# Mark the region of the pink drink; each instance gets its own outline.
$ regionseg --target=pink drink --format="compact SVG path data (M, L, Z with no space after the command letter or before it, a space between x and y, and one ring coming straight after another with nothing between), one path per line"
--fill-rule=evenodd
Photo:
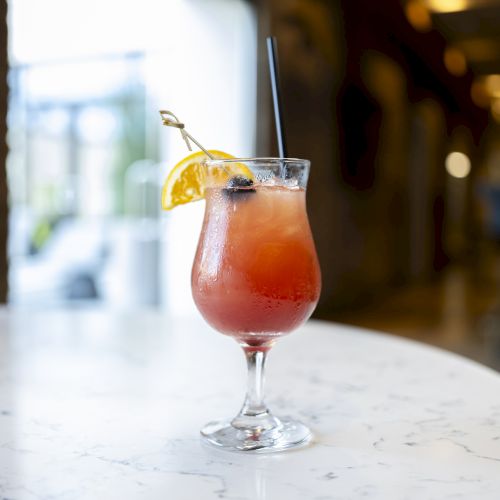
M249 346L263 346L269 344L273 338L288 333L302 324L312 313L318 300L321 283L320 270L306 213L304 189L258 184L251 189L232 193L219 187L208 188L206 194L206 211L192 273L192 291L196 305L207 322L218 331L235 337Z

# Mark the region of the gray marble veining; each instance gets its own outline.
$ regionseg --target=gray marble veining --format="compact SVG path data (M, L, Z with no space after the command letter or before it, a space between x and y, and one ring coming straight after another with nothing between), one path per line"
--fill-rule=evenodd
M290 499L498 499L500 494L500 376L490 370L452 354L382 334L312 321L299 331L279 342L270 355L267 374L268 403L277 415L296 415L313 428L316 439L308 448L266 456L228 453L202 445L198 437L199 428L209 420L235 414L242 402L245 379L243 356L235 342L210 330L198 319L170 319L157 313L56 312L3 310L0 314L0 500L149 499L256 499L261 500Z

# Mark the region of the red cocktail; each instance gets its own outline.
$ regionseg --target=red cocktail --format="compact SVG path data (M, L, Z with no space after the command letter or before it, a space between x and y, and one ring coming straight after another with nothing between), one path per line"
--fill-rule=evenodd
M202 430L203 436L212 444L231 449L261 451L275 451L306 443L311 437L310 431L300 422L278 419L269 412L262 400L262 372L266 353L276 338L290 332L303 324L312 313L318 300L321 283L320 270L306 212L305 192L309 168L308 160L272 159L243 159L206 161L206 212L192 273L192 289L195 302L206 321L218 331L236 338L246 353L249 369L249 387L244 406L237 417L230 421L211 423ZM236 165L248 174L228 177L227 173L235 170Z
M208 323L222 333L236 337L245 344L255 346L266 345L276 337L288 333L302 324L311 314L317 302L320 290L320 271L305 208L305 190L299 186L258 185L232 192L219 187L212 187L207 190L205 218L192 273L192 287L194 299L198 308Z

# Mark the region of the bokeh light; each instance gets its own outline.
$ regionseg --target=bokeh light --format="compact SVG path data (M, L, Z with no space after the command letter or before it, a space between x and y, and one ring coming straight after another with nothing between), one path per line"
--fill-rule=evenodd
M407 18L410 23L416 30L421 32L425 32L429 31L432 27L432 23L429 11L420 1L416 0L410 0L405 7L405 13Z
M485 85L484 78L476 78L472 84L470 92L472 101L479 107L486 109L490 108L490 96L487 89Z
M425 3L428 8L432 11L444 13L461 11L466 9L468 5L467 0L426 0Z
M465 57L463 53L458 49L454 47L446 47L443 58L445 66L450 73L455 76L462 76L466 73L467 69L467 65Z
M459 152L451 152L446 158L445 162L445 166L447 171L450 176L457 178L464 178L468 176L470 172L471 168L471 164L470 160L466 154Z
M492 75L490 75L486 78L485 85L487 90L491 96L500 98L500 75L496 74Z

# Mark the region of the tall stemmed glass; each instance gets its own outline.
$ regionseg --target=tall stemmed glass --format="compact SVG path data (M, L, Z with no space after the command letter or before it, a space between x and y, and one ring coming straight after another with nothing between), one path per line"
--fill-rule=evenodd
M234 338L242 347L248 363L248 386L245 401L239 413L233 419L208 423L201 431L203 438L210 443L226 449L263 452L277 451L305 444L311 439L311 433L305 425L295 420L276 418L266 406L263 397L264 366L267 353L277 339L295 329L305 322L316 306L321 286L320 270L307 216L305 192L311 162L297 159L254 158L250 159L206 160L206 206L204 220L192 272L192 291L196 305L207 322L218 331ZM249 175L236 175L227 180L227 176L220 174L224 172L246 171Z

